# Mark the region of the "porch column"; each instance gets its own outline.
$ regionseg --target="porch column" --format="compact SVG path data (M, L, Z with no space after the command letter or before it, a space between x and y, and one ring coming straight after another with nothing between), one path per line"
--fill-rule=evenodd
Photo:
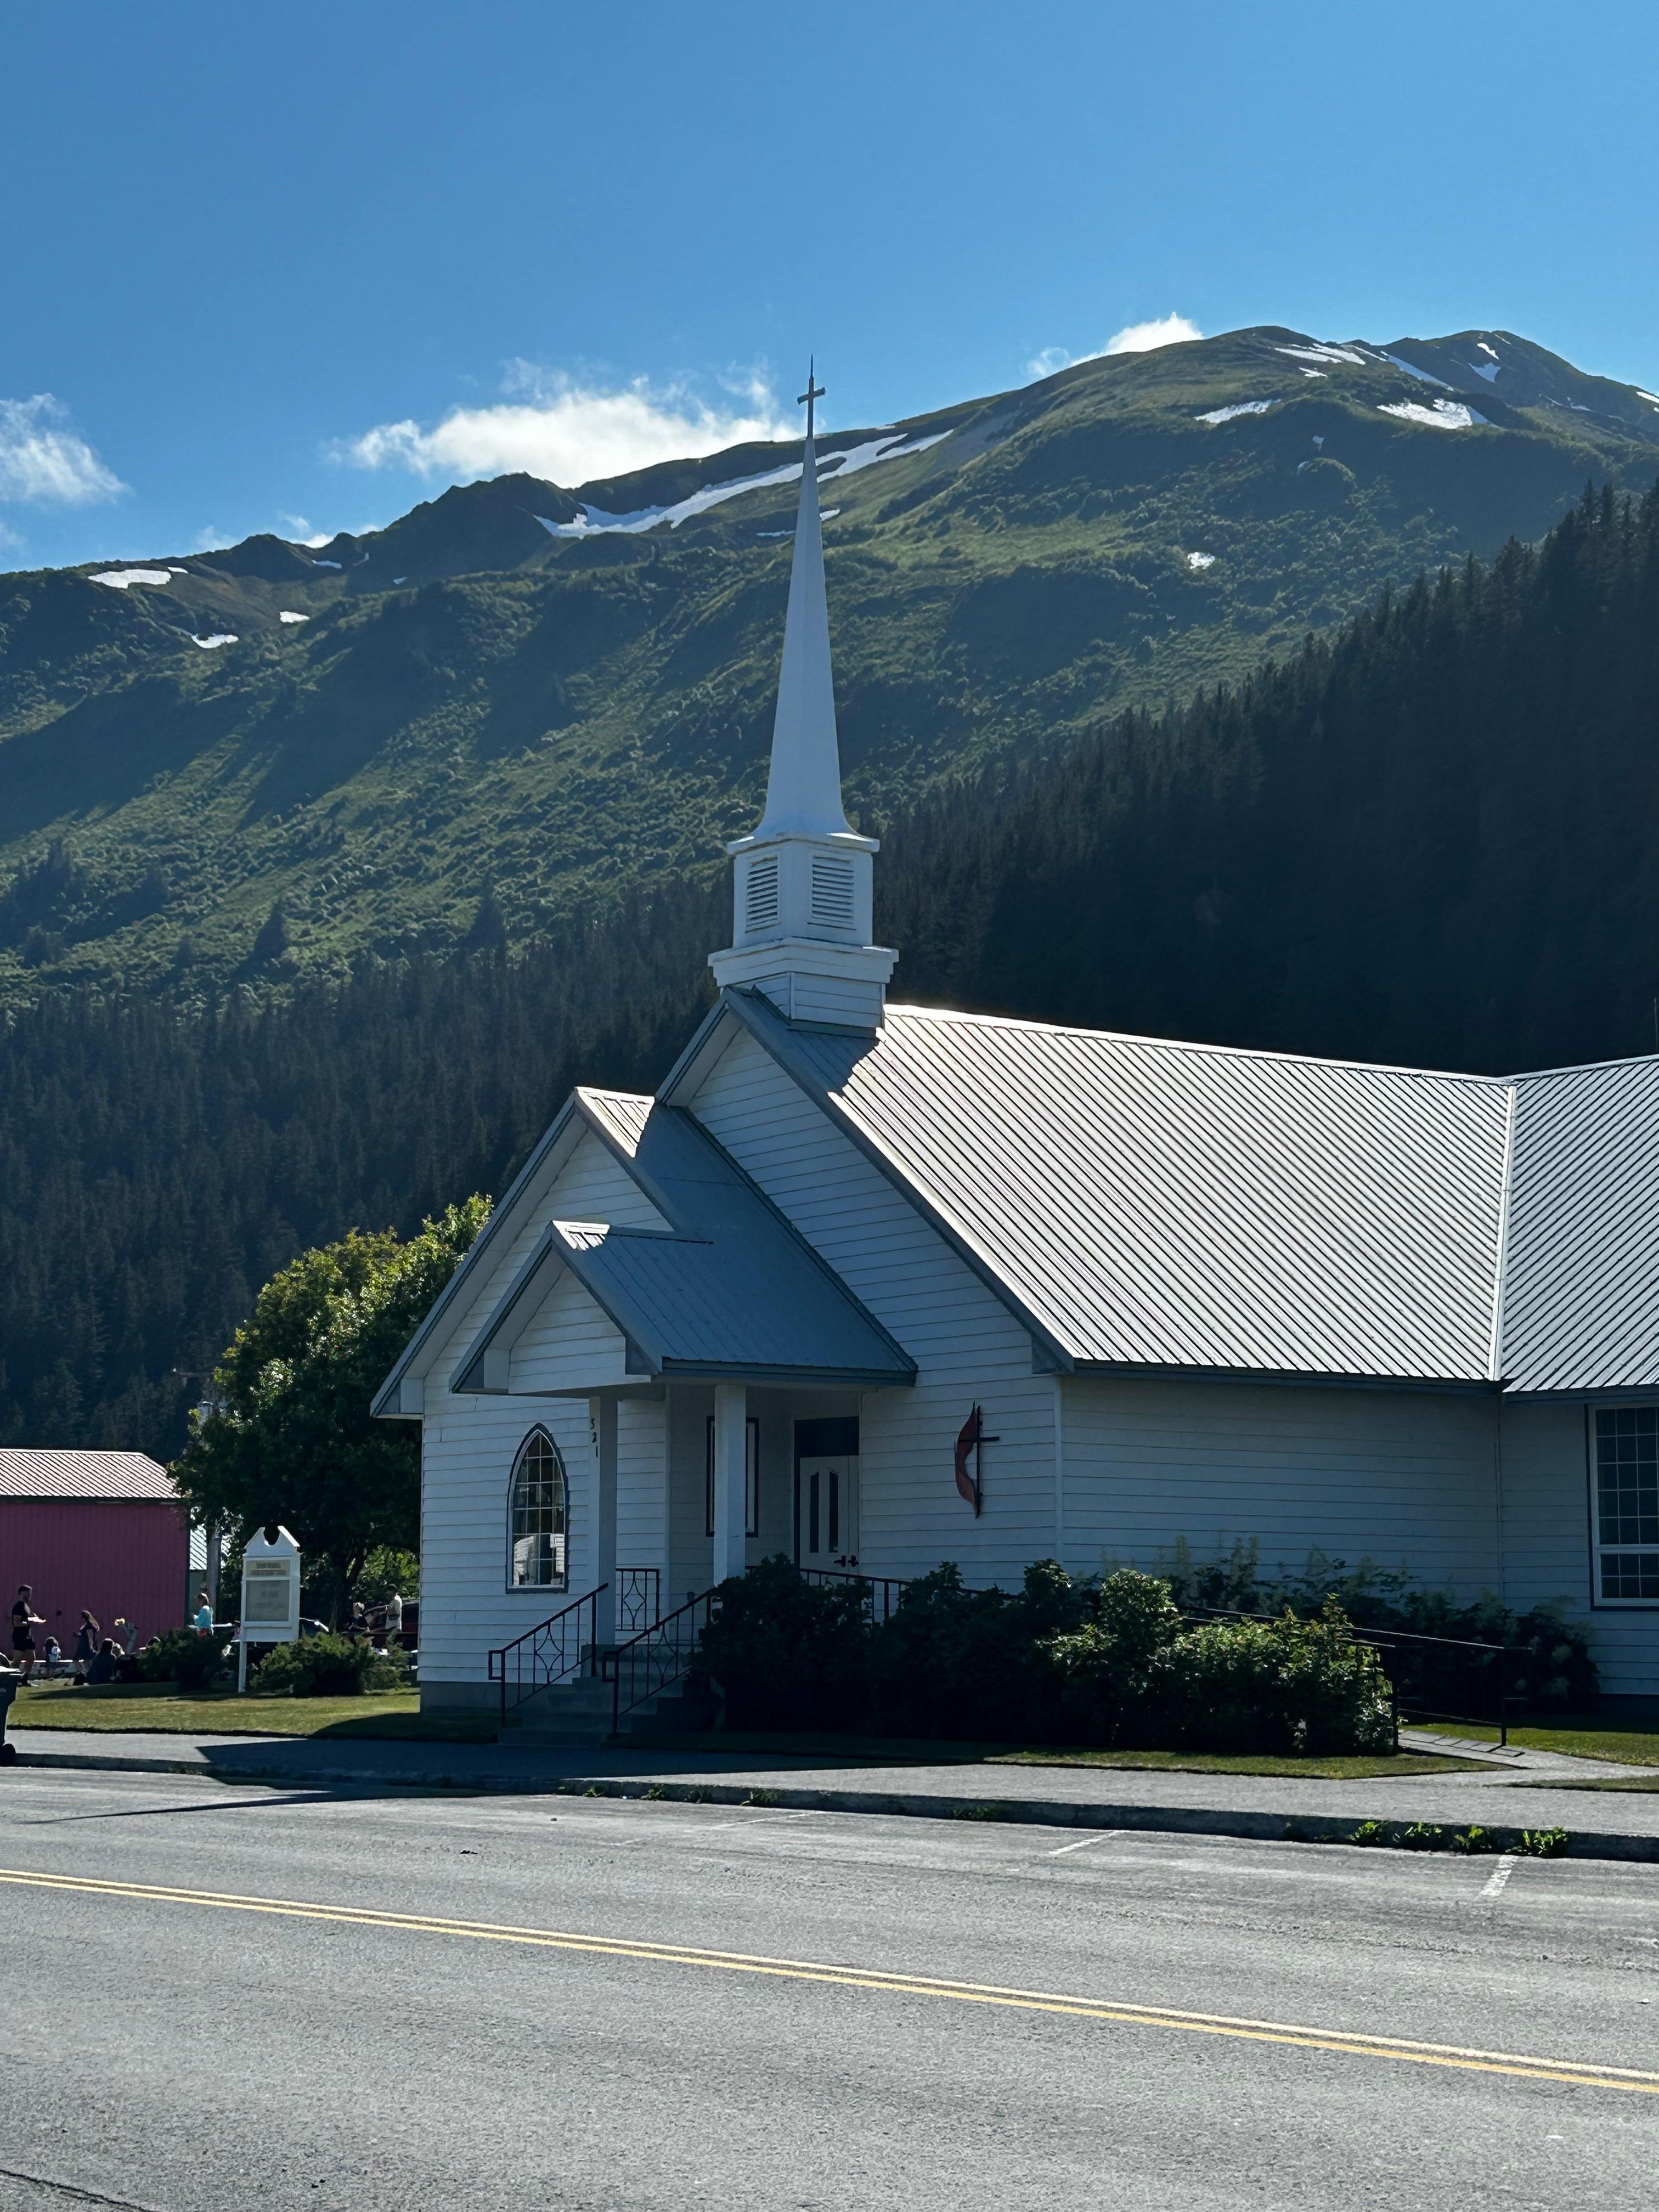
M589 1400L591 1429L595 1458L595 1530L594 1584L606 1584L596 1600L595 1642L604 1647L616 1641L617 1477L617 1410L615 1397L596 1395Z
M745 1571L747 1421L745 1385L719 1382L714 1388L714 1482L713 1579L717 1583Z

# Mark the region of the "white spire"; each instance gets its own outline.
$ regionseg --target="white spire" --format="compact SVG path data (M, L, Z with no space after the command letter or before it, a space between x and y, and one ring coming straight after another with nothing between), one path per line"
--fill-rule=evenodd
M809 369L807 428L765 810L755 836L846 834L849 828L843 808L833 690L819 507L817 490L813 406L823 392Z
M758 829L726 847L734 864L733 943L709 960L720 988L758 990L793 1021L872 1036L881 1028L885 988L897 955L872 943L873 840L849 829L842 800L816 471L813 404L823 392L809 372L807 431L766 805Z

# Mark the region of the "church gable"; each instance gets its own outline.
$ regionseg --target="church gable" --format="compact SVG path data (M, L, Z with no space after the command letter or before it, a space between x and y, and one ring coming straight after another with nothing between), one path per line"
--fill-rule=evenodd
M579 1280L567 1271L558 1275L509 1353L504 1387L514 1393L557 1392L568 1389L583 1391L629 1380L626 1340Z
M429 1393L444 1391L457 1370L469 1365L499 1304L520 1280L555 1221L599 1222L629 1230L665 1231L673 1225L629 1167L631 1134L649 1111L650 1099L578 1090L568 1100L374 1399L373 1411L381 1416L419 1416Z
M614 1227L666 1231L673 1226L598 1133L591 1131L584 1134L552 1182L539 1210L542 1219L602 1224Z

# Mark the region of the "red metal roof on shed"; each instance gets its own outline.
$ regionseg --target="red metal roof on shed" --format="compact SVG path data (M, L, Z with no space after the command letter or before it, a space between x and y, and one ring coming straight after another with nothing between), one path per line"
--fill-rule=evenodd
M177 1502L177 1494L164 1468L143 1454L129 1451L0 1449L0 1498Z

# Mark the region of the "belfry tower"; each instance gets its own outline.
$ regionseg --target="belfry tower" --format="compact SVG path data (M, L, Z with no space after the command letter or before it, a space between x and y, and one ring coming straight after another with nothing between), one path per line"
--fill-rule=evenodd
M897 953L871 943L874 840L852 832L844 814L834 702L814 439L814 405L822 391L809 371L806 437L765 809L756 830L726 847L734 861L733 945L711 956L710 965L720 988L757 988L793 1021L874 1032L881 1025L885 990Z

